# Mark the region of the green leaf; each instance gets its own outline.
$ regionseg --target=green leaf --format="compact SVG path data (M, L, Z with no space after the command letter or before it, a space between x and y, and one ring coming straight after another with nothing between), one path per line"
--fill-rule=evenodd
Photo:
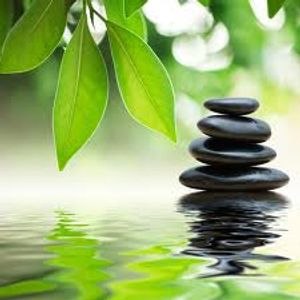
M145 20L143 15L141 11L137 11L133 13L130 17L126 17L125 15L124 0L104 0L104 3L106 10L108 20L113 22L133 32L145 40L147 40L147 29Z
M270 18L274 17L281 8L286 0L268 0L268 14Z
M22 3L23 3L23 7L25 11L29 9L32 4L33 0L23 0Z
M15 73L27 71L35 68L45 61L53 52L59 43L63 34L66 23L66 17L68 8L64 0L36 0L10 31L4 43L1 55L0 66L0 73Z
M6 36L12 24L13 18L13 1L9 0L0 0L0 49Z
M199 3L205 6L209 6L210 4L210 0L198 0Z
M125 2L125 10L126 16L130 16L143 6L147 1L148 0L124 0Z
M174 114L174 95L171 82L165 68L150 47L139 37L127 30L112 22L107 22L108 32L117 78L123 100L127 109L134 119L146 126L165 135L176 142L176 136Z
M88 29L86 14L83 14L63 57L60 74L54 109L54 131L59 168L61 171L71 157L86 143L93 133L100 122L103 116L106 107L108 95L108 84L107 73L104 60L91 35Z

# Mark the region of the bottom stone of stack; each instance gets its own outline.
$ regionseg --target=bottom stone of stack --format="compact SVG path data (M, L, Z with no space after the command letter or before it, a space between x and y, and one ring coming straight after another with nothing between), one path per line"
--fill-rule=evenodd
M289 178L286 174L279 170L270 168L254 167L233 169L224 167L206 166L200 166L188 170L182 173L179 179L182 184L188 187L201 190L220 191L263 191L276 189L281 187L288 183Z

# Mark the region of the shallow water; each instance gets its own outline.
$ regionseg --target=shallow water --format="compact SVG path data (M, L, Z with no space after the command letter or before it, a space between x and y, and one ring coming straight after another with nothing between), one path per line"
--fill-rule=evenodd
M173 195L158 197L129 197L116 199L112 197L61 199L31 199L24 201L8 199L2 201L0 224L1 237L0 244L0 299L231 299L300 299L300 262L288 250L291 239L285 239L291 225L287 222L296 209L290 200L279 194L269 193L247 194L228 194L199 193L177 197ZM295 235L294 242L300 239Z

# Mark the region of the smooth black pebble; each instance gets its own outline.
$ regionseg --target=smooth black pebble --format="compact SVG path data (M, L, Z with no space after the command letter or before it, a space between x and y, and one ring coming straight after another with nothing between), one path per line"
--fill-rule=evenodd
M180 204L187 209L192 210L205 208L215 210L213 209L218 209L218 211L234 209L244 212L248 211L253 212L257 211L259 214L263 211L276 211L280 209L285 208L289 201L284 195L272 191L254 192L240 192L238 191L234 192L224 191L226 192L218 191L220 192L204 191L197 191L183 196L180 200Z
M225 139L237 140L241 142L260 143L265 141L269 139L271 135L271 129L269 125L265 122L261 120L252 118L236 116L222 115L214 115L205 118L199 121L197 125L200 130L205 134L216 138Z
M193 141L189 146L189 150L193 157L202 162L213 165L227 165L231 167L242 166L246 166L257 165L269 162L276 157L276 152L271 148L266 146L248 143L244 143L218 139L212 138L200 138Z
M250 98L225 98L221 99L213 99L207 100L204 104L205 107L210 110L218 113L234 115L244 115L252 113L256 111L257 110L259 106L259 102L257 100Z
M282 187L289 182L289 177L284 173L276 169L255 167L234 169L210 166L203 166L190 169L182 173L180 177L180 182L186 186L193 188L202 190L223 191L255 191L270 190Z

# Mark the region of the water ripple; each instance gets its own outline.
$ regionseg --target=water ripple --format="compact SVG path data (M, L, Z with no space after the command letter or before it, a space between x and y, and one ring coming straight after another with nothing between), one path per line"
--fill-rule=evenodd
M253 252L258 248L274 242L281 235L275 232L278 228L274 227L278 218L278 212L286 209L288 202L282 195L270 192L262 193L223 193L201 192L187 195L181 199L179 209L183 213L193 220L189 222L190 231L193 235L189 240L188 248L181 252L187 255L210 258L217 261L209 267L217 272L199 275L199 277L210 277L224 275L240 275L244 273L248 270L256 270L255 266L251 265L249 261L253 260L272 261L283 261L288 259L281 256L269 254L259 254Z

